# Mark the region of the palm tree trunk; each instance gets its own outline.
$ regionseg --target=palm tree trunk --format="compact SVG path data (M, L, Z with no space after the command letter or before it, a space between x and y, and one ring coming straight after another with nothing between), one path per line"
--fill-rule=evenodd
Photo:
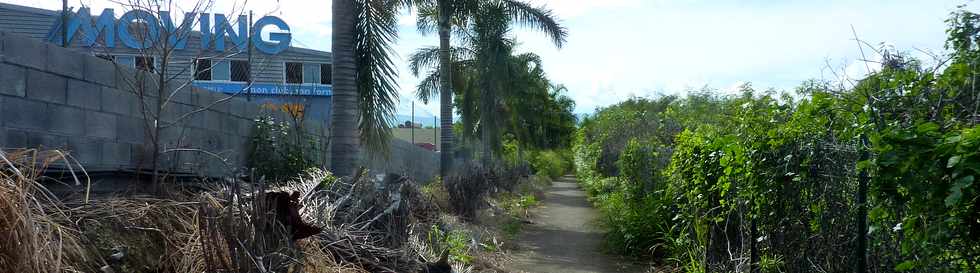
M336 176L348 176L353 174L360 157L360 143L358 127L358 95L356 81L356 65L354 51L354 36L356 17L353 0L332 0L333 8L332 12L333 20L332 48L333 84L330 144L331 158L331 168Z
M453 152L453 143L454 139L453 132L452 112L453 108L452 102L451 77L451 68L450 43L451 35L450 12L450 0L438 0L438 7L440 11L438 22L439 27L438 32L440 43L439 55L440 67L440 118L441 134L440 157L440 175L445 180L452 168Z

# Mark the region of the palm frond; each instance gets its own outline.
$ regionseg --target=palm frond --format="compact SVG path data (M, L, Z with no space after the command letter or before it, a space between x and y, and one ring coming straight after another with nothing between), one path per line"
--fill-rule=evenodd
M510 15L515 22L523 26L533 28L539 30L551 38L552 42L559 48L563 46L566 41L568 33L566 28L561 25L558 20L553 11L544 6L535 7L525 2L517 0L499 0L507 9Z
M409 69L414 76L419 76L424 70L437 70L439 65L439 47L435 46L416 49L416 51L409 56ZM450 47L450 57L452 62L456 62L460 60L466 60L471 58L472 53L469 49L461 47Z
M356 0L355 8L358 15L357 30L355 34L355 52L358 69L357 79L360 111L359 128L361 132L361 142L369 149L371 155L382 155L387 156L389 151L389 143L392 136L390 129L394 123L394 119L398 97L397 71L392 57L395 53L391 45L397 38L397 17L404 0Z
M439 93L440 74L439 74L438 70L434 70L434 71L424 78L418 85L416 91L416 97L424 103L428 104L427 103Z

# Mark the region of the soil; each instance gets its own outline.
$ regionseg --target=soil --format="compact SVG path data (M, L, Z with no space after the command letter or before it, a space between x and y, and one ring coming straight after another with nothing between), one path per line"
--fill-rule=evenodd
M574 177L567 176L559 179L553 183L541 205L532 210L532 224L526 226L519 236L520 250L514 253L514 260L511 266L515 272L540 273L631 272L644 272L644 268L619 257L603 254L600 249L603 239L602 231L594 224L599 212L587 201L585 192L580 189Z

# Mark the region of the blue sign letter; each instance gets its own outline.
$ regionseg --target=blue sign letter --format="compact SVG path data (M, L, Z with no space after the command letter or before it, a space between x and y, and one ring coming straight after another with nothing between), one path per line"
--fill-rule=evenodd
M100 35L104 33L104 38L106 48L113 48L115 40L115 32L114 28L115 22L113 11L112 9L105 9L99 17L94 26L91 17L89 8L83 7L73 16L68 19L67 27L68 39L69 45L80 27L84 35L82 45L90 47L94 45ZM49 32L48 41L61 45L63 43L61 29L62 31L62 25L60 16Z
M243 50L245 48L248 36L247 16L243 15L238 17L238 33L231 29L230 25L226 18L223 14L215 14L215 32L216 36L215 45L215 49L220 52L224 51L225 45L225 39L224 35L227 34L229 39L238 47L239 51Z
M186 13L182 23L180 26L175 28L174 23L168 11L160 11L159 16L165 31L162 35L167 37L167 44L174 47L174 49L184 49L186 45L196 13L191 12Z
M124 45L130 48L137 49L145 49L151 47L159 37L158 21L151 13L141 10L132 10L125 13L120 19L120 23L118 26L118 33ZM130 26L134 20L139 20L145 27L145 31L138 34L139 38L142 38L142 42L136 40L130 32Z
M280 18L273 16L265 16L258 20L253 27L254 34L251 38L256 48L260 51L272 55L280 53L289 47L291 42L291 35L288 31L290 30L289 26ZM266 25L272 25L277 27L284 32L270 32L270 38L271 42L263 40L261 32Z

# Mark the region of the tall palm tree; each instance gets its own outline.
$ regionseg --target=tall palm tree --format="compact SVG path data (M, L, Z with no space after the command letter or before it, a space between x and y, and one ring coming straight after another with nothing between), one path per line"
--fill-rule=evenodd
M398 88L396 83L397 73L391 57L394 53L390 45L397 39L397 17L401 8L407 7L411 4L411 0L333 0L333 41L332 45L333 57L333 87L330 142L331 148L331 166L334 173L341 176L352 175L360 162L362 143L372 155L387 155L391 135L390 128L393 123Z
M352 175L359 160L360 150L360 142L357 122L359 113L358 108L358 92L356 79L357 67L355 52L355 35L357 19L355 11L355 0L332 0L332 80L332 109L330 128L331 169L337 176L345 176Z
M437 30L440 38L440 46L438 52L439 67L438 71L439 89L429 88L419 90L419 98L426 102L436 91L440 92L442 137L441 172L444 178L452 165L452 151L453 137L452 133L453 93L453 64L450 41L454 26L460 33L483 16L494 16L485 20L500 19L495 22L508 25L514 23L538 29L551 37L556 46L560 47L566 39L567 31L559 25L557 19L553 16L551 11L543 7L534 7L527 3L515 0L430 0L428 5L420 5L418 27L420 32L427 33ZM484 102L494 101L494 94L486 93ZM496 14L486 13L490 8L503 11ZM487 132L488 138L494 132Z

